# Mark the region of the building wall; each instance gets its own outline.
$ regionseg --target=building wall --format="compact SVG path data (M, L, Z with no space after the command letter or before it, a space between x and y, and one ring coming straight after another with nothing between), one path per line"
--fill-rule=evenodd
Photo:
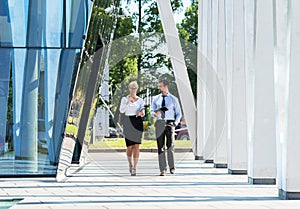
M55 174L62 141L62 134L64 130L71 97L84 41L83 36L86 32L93 3L88 0L47 0L43 1L37 0L29 0L19 1L9 0L0 2L0 87L1 91L0 100L1 107L0 112L0 175L48 175Z

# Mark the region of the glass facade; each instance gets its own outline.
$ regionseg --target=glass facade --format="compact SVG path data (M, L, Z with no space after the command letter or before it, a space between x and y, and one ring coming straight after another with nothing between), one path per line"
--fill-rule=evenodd
M81 56L76 80L67 119L59 162L58 168L57 179L63 179L67 173L67 170L71 163L77 163L84 162L87 151L87 146L90 141L93 130L93 120L96 110L97 97L95 97L97 88L102 84L104 73L104 69L108 67L108 61L110 49L110 42L112 41L114 30L116 26L117 16L116 16L119 6L119 1L103 0L95 0L93 9L89 24L87 36ZM105 12L105 8L111 7L114 5L112 13Z
M99 7L100 3L109 5L112 1L70 0L25 0L21 1L13 0L0 0L0 112L0 176L23 175L55 175L62 146L66 124L67 125L70 103L74 114L79 117L72 122L79 123L81 110L74 108L79 100L83 105L88 89L84 84L89 80L83 80L82 76L89 79L88 63L82 67L78 67L88 62L82 51L86 37L94 41L86 33L93 8ZM92 56L95 50L91 50L89 46L85 45L86 51ZM94 33L97 29L88 27ZM82 88L75 84L78 79L77 84L82 84ZM101 24L97 24L98 31ZM99 15L97 21L101 21Z

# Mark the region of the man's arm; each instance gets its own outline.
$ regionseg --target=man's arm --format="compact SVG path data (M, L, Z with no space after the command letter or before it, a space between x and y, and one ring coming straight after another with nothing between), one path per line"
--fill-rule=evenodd
M176 114L175 121L175 126L177 126L180 122L182 115L182 113L180 105L178 100L175 96L174 99L174 104L175 102L174 106L175 116Z
M157 110L156 99L157 101L157 96L153 97L153 98L150 110L151 112L150 113L152 117L156 117L156 113L154 112Z

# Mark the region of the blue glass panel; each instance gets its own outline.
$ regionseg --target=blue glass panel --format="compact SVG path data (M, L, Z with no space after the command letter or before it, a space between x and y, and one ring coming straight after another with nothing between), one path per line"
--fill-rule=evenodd
M27 29L26 34L27 32L27 37L26 41L27 41L26 45L32 47L38 47L42 46L42 39L43 35L45 32L46 25L43 23L45 23L46 5L45 1L35 0L31 0L30 2L29 0L28 15L28 20Z
M12 60L13 85L13 98L14 123L13 127L14 143L14 150L16 155L20 155L20 130L21 124L20 126L21 115L22 103L23 87L24 73L25 65L26 53L27 49L14 49Z
M0 155L4 154L8 150L5 150L6 128L7 109L8 95L9 86L10 70L10 49L1 49L0 47L0 58L1 56L0 63L0 113Z
M92 11L92 7L93 5L92 1L87 0L87 2L88 8L87 6L88 12L88 17L90 17Z
M46 13L45 28L46 26L45 34L43 34L43 37L44 41L43 46L52 47L60 47L62 46L63 34L63 1L59 0L50 0L46 1L46 9L47 7Z
M63 27L63 1L59 0L49 0L45 1L35 0L28 1L28 0L15 2L15 0L8 1L9 10L9 15L11 19L11 25L13 46L18 47L22 47L26 46L26 39L28 46L38 47L42 46L57 47L62 47Z
M0 29L1 27L0 34L0 46L10 46L12 43L12 38L10 22L10 18L8 6L8 2L4 0L0 0Z
M76 69L79 61L80 54L80 50L75 50L65 49L67 50L62 50L59 63L59 69L56 84L55 112L53 123L53 143L49 149L53 149L54 156L50 156L54 163L57 163L61 146L62 138L62 134L65 128L66 118L67 113L70 99L71 87L72 82L74 82L74 78L76 75L76 70L74 73L74 69Z
M59 62L61 51L61 49L56 49L58 50L52 49L48 49L47 52L47 58L45 62L46 63L45 72L45 98L46 96L45 107L45 132L47 143L48 151L50 158L53 162L55 154L53 149L51 145L53 144L52 139L53 141L53 127L54 117L55 107L56 85L53 85L57 83L59 66Z
M47 144L43 144L43 135L40 134L40 128L34 128L38 125L37 109L46 109L45 105L41 105L49 101L53 103L54 97L48 99L46 93L40 92L37 95L37 88L42 89L46 92L45 87L40 85L46 85L46 82L43 82L45 71L47 71L49 66L54 68L53 72L57 71L57 65L48 65L48 60L52 60L53 62L57 62L57 58L60 54L60 50L56 50L56 53L51 53L46 50L26 49L15 49L13 55L12 64L13 72L14 112L14 126L13 130L14 134L14 151L9 155L4 156L1 160L0 167L6 169L1 169L0 175L7 174L56 174L56 166L51 165L47 148ZM52 85L52 90L55 89L55 85ZM31 127L25 126L29 123ZM14 164L10 162L14 160ZM32 136L34 139L30 140ZM55 78L55 72L53 76ZM42 117L38 119L44 119ZM38 136L37 129L39 133Z
M28 11L28 0L21 1L9 0L8 3L11 22L12 40L12 45L16 47L24 47L26 44L26 34Z
M88 0L0 0L0 105L4 107L8 100L13 110L11 123L5 126L1 121L6 121L7 109L0 108L0 134L4 135L7 130L11 130L12 141L9 154L0 157L0 175L7 174L55 174L57 160L60 153L62 136L67 118L67 113L78 67L83 41L82 37L86 32L87 21L91 11L92 1ZM6 96L9 91L13 93L11 97ZM1 48L1 46L10 47L10 49ZM12 76L12 84L8 83ZM73 47L68 50L64 47ZM1 138L0 140L0 151L1 149ZM10 78L10 69L12 73Z
M85 34L88 16L88 9L87 5L86 0L66 0L66 12L67 16L66 21L66 33L67 37L66 41L67 43L67 47L76 47L81 48L83 45L83 35Z

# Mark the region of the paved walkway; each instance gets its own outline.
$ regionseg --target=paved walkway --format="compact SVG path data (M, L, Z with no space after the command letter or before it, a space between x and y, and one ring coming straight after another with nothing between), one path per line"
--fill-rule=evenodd
M236 209L283 209L300 208L300 201L288 201L279 199L276 185L248 185L246 175L228 175L226 169L215 169L212 164L205 164L201 161L194 161L192 153L176 153L176 175L167 174L165 177L158 176L157 153L142 153L137 172L137 176L130 176L128 171L126 159L124 153L89 153L89 163L82 168L72 167L73 175L59 183L54 179L49 178L45 179L0 179L0 199L23 199L11 208L16 209L21 209L28 208L32 209L55 208L61 208L65 209L72 208L104 208L109 209L120 208L124 209L129 208L146 209L173 208Z

